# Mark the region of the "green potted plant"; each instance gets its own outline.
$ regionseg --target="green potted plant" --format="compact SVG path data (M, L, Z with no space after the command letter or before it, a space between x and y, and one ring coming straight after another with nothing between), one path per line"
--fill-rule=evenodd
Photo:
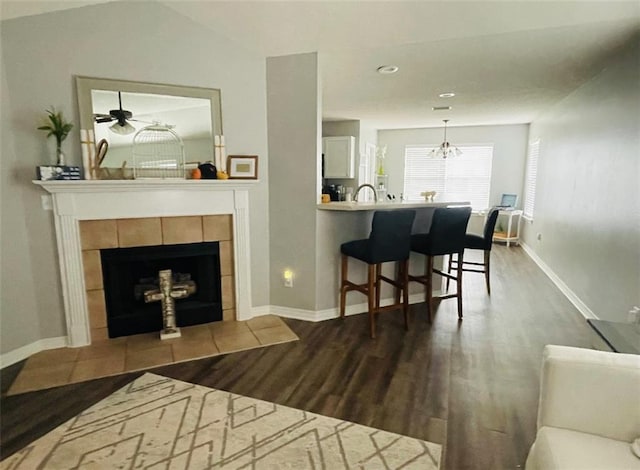
M73 123L65 121L61 111L57 111L52 105L51 109L46 110L49 123L46 125L40 126L36 129L41 130L48 131L47 138L53 135L56 139L56 149L57 165L65 165L65 156L61 148L62 143L66 138L73 127Z

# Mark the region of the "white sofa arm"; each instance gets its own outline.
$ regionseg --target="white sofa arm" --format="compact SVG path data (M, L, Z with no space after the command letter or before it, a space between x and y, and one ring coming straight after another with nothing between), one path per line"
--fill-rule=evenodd
M551 426L579 431L619 440L630 442L640 436L640 356L636 355L612 353L600 351L562 346L547 345L544 351L537 425L538 429L543 426Z

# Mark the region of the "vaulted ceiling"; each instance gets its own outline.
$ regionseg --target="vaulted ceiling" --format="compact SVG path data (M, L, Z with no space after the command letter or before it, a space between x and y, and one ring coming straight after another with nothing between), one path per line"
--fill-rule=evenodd
M439 126L443 118L451 119L452 126L527 123L602 70L609 56L631 40L640 40L640 2L590 1L397 1L311 1L285 2L263 1L162 1L164 5L202 25L230 38L256 54L265 57L318 51L323 91L323 117L330 120L361 119L378 128L426 127ZM2 19L85 5L99 2L22 2L2 1ZM399 71L391 76L375 72L380 65L398 65ZM454 92L457 96L447 99L437 97L443 92ZM433 106L452 106L450 111L432 111Z

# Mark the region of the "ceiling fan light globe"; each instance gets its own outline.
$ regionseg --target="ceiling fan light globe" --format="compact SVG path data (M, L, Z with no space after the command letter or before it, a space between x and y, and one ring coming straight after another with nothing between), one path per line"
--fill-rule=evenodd
M124 125L122 125L118 122L109 127L109 130L115 133L116 134L123 135L127 135L132 133L136 131L135 127L133 126L129 123L125 121Z

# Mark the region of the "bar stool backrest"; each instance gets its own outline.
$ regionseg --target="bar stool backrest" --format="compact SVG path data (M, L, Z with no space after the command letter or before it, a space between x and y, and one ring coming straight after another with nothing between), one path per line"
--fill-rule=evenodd
M487 218L484 229L484 250L491 250L493 235L497 221L500 209L495 207L490 210Z
M465 236L469 219L471 214L471 207L457 207L455 208L436 208L433 215L432 221L427 240L426 252L433 256L463 252L465 245Z
M369 238L368 249L369 251L368 256L372 263L379 263L391 261L401 261L409 258L410 252L410 240L412 228L415 216L415 210L397 209L398 210L380 211L375 211L373 219L371 232Z

